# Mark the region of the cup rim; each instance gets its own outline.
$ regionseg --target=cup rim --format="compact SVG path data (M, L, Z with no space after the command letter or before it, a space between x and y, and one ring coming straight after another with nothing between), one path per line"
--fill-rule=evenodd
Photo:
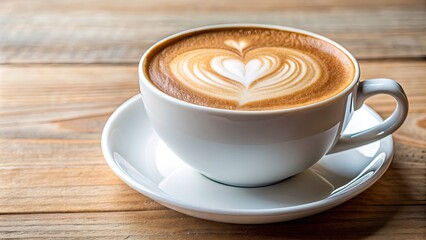
M360 69L358 61L356 59L348 50L338 43L328 38L316 33L296 28L291 27L267 24L237 23L233 23L229 24L225 24L211 25L194 28L178 32L162 39L156 42L146 50L139 62L138 67L139 83L144 82L143 86L149 89L151 92L165 100L176 104L183 107L191 108L207 112L245 115L274 114L298 111L302 111L326 105L345 94L351 91L358 81L360 76ZM299 33L314 37L329 43L340 50L347 55L354 65L355 71L354 77L351 81L350 84L337 94L333 96L320 101L301 106L279 109L251 110L238 110L217 108L190 103L171 96L167 94L155 87L148 77L144 67L148 54L160 45L165 42L182 35L188 34L211 29L232 28L238 28L241 27L251 27L280 30Z

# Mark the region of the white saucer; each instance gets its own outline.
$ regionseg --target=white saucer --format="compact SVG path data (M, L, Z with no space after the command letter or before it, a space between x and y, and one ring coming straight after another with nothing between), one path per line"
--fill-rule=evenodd
M107 162L114 172L126 183L135 190L172 209L196 217L216 221L234 223L269 223L289 220L309 216L327 210L352 198L368 188L382 176L392 161L393 151L393 142L391 136L364 146L338 153L325 156L315 165L304 172L277 184L259 188L240 188L225 185L211 181L189 167L170 151L154 132L147 118L141 97L137 95L120 106L112 115L105 125L102 136L102 150ZM356 112L345 132L355 132L375 125L383 120L368 106L364 106Z

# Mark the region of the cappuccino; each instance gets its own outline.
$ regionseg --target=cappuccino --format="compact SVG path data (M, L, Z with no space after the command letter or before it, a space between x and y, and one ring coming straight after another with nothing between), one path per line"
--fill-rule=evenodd
M259 27L231 27L198 31L178 36L158 45L147 55L144 70L152 84L165 93L180 100L199 105L216 108L240 110L260 110L283 109L312 104L329 98L339 93L353 81L355 73L355 66L348 56L332 44L318 38L300 33Z

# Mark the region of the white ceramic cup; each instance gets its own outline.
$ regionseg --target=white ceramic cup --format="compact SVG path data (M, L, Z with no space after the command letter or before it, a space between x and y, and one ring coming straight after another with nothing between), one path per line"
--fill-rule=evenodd
M160 137L183 161L209 178L222 183L237 186L252 187L268 185L290 177L307 169L327 154L363 145L375 141L392 133L401 126L407 115L408 109L407 97L398 83L389 79L372 79L359 82L359 64L352 54L338 44L320 35L299 29L269 25L247 24L227 24L198 28L175 34L156 43L142 56L138 67L140 87L145 108L154 129ZM182 35L207 29L238 27L243 26L274 29L306 34L330 43L348 55L354 64L356 73L354 79L344 90L332 97L309 105L279 110L267 110L251 111L219 109L192 104L167 95L158 89L148 80L148 76L144 69L147 54L164 42ZM388 94L395 98L397 105L391 116L377 126L361 132L350 134L342 134L354 111L360 108L367 98L377 94Z

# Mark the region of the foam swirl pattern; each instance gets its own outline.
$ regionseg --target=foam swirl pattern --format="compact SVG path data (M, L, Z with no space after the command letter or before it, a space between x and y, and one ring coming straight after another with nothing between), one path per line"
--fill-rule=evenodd
M177 80L182 84L196 92L219 99L238 102L239 106L252 102L260 101L282 97L306 89L320 79L325 74L321 67L321 63L313 57L294 49L279 47L264 47L256 48L244 51L243 47L247 45L246 43L229 40L225 44L235 48L236 51L221 49L208 48L192 50L181 54L175 57L170 63L170 70Z
M307 35L283 30L252 27L224 28L195 31L160 43L148 53L143 67L149 81L161 91L170 96L185 102L209 107L234 110L266 110L283 109L307 105L328 99L339 93L351 83L355 75L355 66L349 57L342 51L324 40Z

